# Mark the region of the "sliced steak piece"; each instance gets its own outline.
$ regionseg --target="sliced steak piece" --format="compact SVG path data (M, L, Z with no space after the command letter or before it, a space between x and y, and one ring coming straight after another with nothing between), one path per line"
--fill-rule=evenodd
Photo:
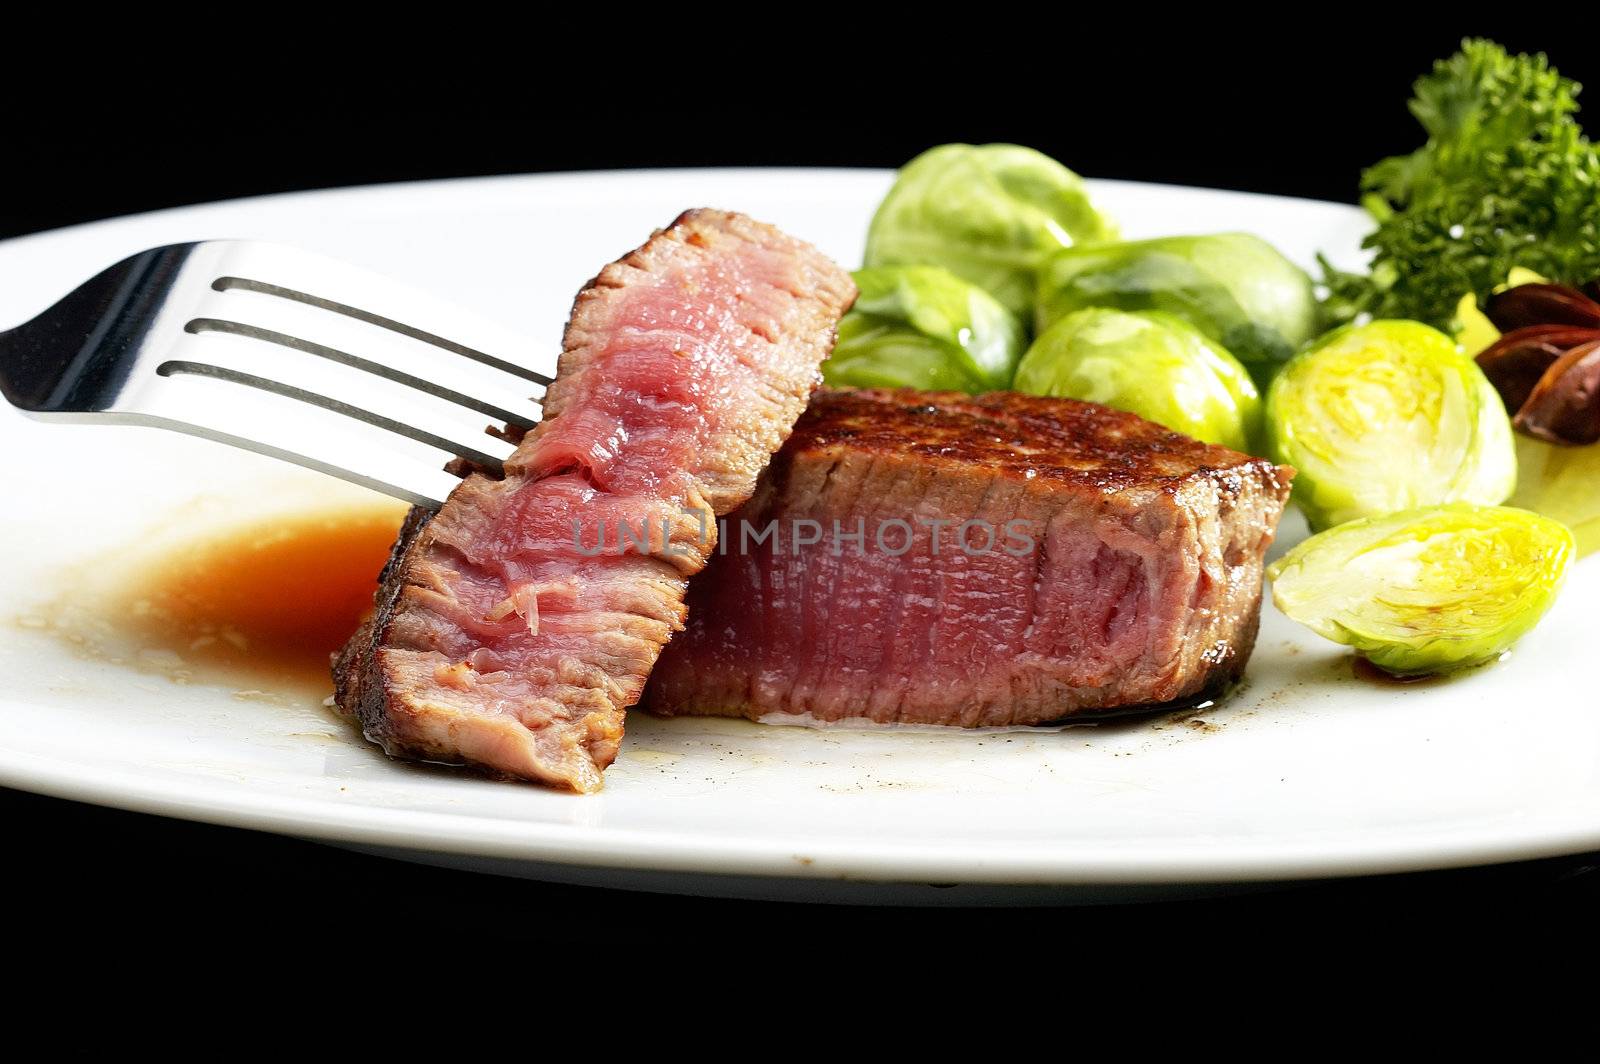
M623 737L623 710L637 699L663 645L683 623L685 584L715 546L712 514L726 514L746 499L820 380L819 365L831 348L835 324L856 294L849 276L816 250L737 213L689 211L637 250L603 270L576 298L556 377L544 401L545 420L522 441L499 481L477 473L466 478L435 517L413 511L385 571L372 618L351 640L335 663L337 704L391 755L460 764L582 791L596 790Z
M674 639L653 673L642 705L657 714L797 715L821 722L849 719L972 727L1043 723L1090 711L1152 706L1216 692L1241 673L1254 643L1262 586L1262 563L1287 497L1292 470L1175 434L1138 417L1091 404L1006 393L981 396L889 390L822 390L743 508L726 520L717 557L690 585L688 628Z

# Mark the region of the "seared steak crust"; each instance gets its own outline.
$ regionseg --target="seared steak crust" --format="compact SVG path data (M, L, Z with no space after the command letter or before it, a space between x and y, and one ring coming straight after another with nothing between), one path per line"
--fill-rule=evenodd
M1044 723L1078 714L1169 703L1215 692L1241 672L1252 648L1259 616L1262 560L1287 498L1291 470L1178 435L1132 415L1091 404L1006 393L979 396L887 390L820 391L745 506L728 520L720 555L690 586L690 620L653 671L643 705L659 714L775 715L972 726ZM740 535L776 521L779 539L752 547ZM909 549L897 553L906 534L897 524L881 544L874 532L899 521L913 530ZM1028 550L1022 537L1006 538L1006 529L1030 529ZM985 552L986 527L998 538ZM837 537L865 530L865 541Z
M564 339L558 373L544 400L544 421L521 441L500 481L474 472L460 484L437 515L413 511L384 572L374 614L335 661L336 703L391 755L459 764L581 791L596 790L623 737L623 710L637 699L663 645L683 625L686 578L702 568L715 540L701 530L744 501L816 387L837 320L855 297L849 276L811 247L739 214L690 210L629 255L605 268L578 296Z

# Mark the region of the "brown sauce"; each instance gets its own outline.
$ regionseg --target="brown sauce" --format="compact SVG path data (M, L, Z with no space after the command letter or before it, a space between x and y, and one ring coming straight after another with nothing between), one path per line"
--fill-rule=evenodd
M1405 676L1390 673L1375 665L1363 656L1352 657L1352 673L1358 679L1379 685L1408 687L1423 686L1442 682L1446 677L1436 674Z
M191 541L178 541L135 572L105 615L117 618L115 626L147 652L157 650L190 671L241 673L274 685L330 687L329 658L348 638L372 606L372 595L404 514L403 508L387 504L340 511L273 516Z

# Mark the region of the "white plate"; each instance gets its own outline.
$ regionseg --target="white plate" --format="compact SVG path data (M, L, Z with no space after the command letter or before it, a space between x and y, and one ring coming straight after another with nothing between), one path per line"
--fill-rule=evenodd
M1267 610L1247 689L1196 725L1167 720L1050 732L993 734L812 731L721 721L630 719L627 742L600 795L579 797L392 763L315 704L282 706L235 698L232 686L181 685L74 653L59 636L13 624L59 593L74 564L115 565L117 548L155 526L234 509L361 493L266 461L152 429L39 426L0 408L1 495L7 515L0 533L0 783L125 808L294 834L546 877L671 887L714 875L821 896L843 882L1043 885L1160 884L1298 878L1456 865L1600 849L1600 706L1586 673L1600 616L1600 562L1581 563L1559 606L1507 662L1456 682L1407 689L1353 680L1345 654ZM575 290L601 266L688 205L740 208L815 242L846 264L858 262L868 215L889 180L879 171L725 171L556 175L402 185L256 199L122 219L0 243L0 322L20 321L116 258L150 245L215 236L292 241L388 271L509 323L553 351ZM1308 266L1317 248L1352 262L1363 223L1353 207L1214 191L1102 182L1096 188L1131 236L1241 229L1259 233Z

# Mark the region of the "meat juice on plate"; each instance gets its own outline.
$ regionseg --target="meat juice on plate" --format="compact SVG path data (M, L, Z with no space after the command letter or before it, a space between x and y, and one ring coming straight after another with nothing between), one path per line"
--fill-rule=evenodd
M368 510L304 514L242 527L175 552L142 573L129 587L135 627L152 645L165 646L200 665L212 665L328 687L328 656L345 641L371 606L376 581L398 528L402 511L385 504Z
M55 602L17 619L24 628L53 629L83 654L164 674L178 682L198 681L256 685L252 695L322 699L331 689L329 659L371 608L374 589L406 508L385 500L257 515L213 527L159 536L132 565L86 567Z

